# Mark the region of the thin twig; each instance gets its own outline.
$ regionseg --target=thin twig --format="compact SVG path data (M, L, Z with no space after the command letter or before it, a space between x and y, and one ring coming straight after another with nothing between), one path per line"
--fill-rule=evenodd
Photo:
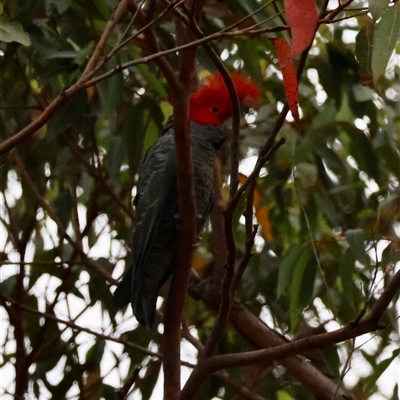
M58 219L54 210L48 202L42 196L36 187L25 168L22 161L16 153L14 153L12 159L12 160L20 170L22 177L24 178L31 189L36 196L41 206L47 213L51 219L55 222L60 233L62 237L66 239L83 260L86 267L92 270L109 282L113 284L117 284L117 281L107 272L102 268L93 262L86 254L82 247L72 239L72 237L67 233L66 229Z
M92 329L87 328L77 324L71 321L61 319L50 313L42 312L20 303L0 292L0 299L2 303L8 302L20 309L39 316L56 322L64 325L70 328L79 332L84 332L94 336L101 339L118 343L122 344L133 349L138 350L143 353L155 357L162 358L162 354L158 352L151 351L146 348L135 343L124 340L107 335L103 333L97 332ZM192 367L194 365L189 365Z
M369 315L357 323L351 323L344 327L331 332L324 333L291 342L287 344L270 349L238 354L215 356L204 362L207 362L211 371L218 370L223 368L247 365L280 359L297 354L302 353L308 350L318 349L354 338L375 330L379 328L379 321L397 292L400 290L400 271L398 271L389 283L373 307Z
M85 68L80 79L84 79L89 73L93 73L98 65L100 61L101 56L106 45L108 39L114 29L116 25L119 21L126 13L127 5L129 0L121 0L117 6L106 26L101 37L94 50L92 55Z

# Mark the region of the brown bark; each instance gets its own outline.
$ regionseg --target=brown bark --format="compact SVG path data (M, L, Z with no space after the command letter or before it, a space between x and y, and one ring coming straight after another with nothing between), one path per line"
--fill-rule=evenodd
M351 398L343 388L338 388L337 384L312 365L303 355L296 355L278 361L287 371L291 375L319 399L324 400L345 400ZM239 300L235 299L230 314L230 322L238 332L242 336L257 349L266 349L276 347L290 342L277 333L241 304ZM203 289L207 286L204 282L190 286L189 293L195 298L204 301L209 308L218 311L219 298L217 288L211 289ZM192 282L196 281L195 277Z
M338 387L336 383L326 376L316 368L302 355L281 359L279 362L287 371L292 376L296 379L319 399L324 400L341 400L350 399L343 388ZM275 347L287 343L287 341L262 321L246 309L239 301L235 301L231 314L230 322L240 334L256 348L260 349Z

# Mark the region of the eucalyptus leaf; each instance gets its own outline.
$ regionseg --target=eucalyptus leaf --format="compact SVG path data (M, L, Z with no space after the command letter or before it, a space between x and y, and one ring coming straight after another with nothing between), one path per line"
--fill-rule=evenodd
M297 261L303 249L302 245L296 244L291 248L289 249L282 261L279 267L279 271L277 291L277 298L283 295L285 296L288 294L288 290L292 278L292 274L295 267Z
M354 255L357 260L364 264L368 263L369 259L365 249L365 238L364 233L362 229L350 229L345 232L345 236L350 248Z
M314 287L316 268L316 262L315 257L310 246L306 246L301 253L300 257L296 261L290 285L290 317L291 331L294 331L297 327L300 321L303 310L309 303Z
M25 46L30 46L31 42L28 34L24 31L22 26L19 22L15 22L9 21L5 15L0 15L0 41L7 42L17 42L22 44Z
M375 21L379 19L386 11L388 8L389 4L389 0L368 0L369 8L369 10L373 17Z
M355 309L354 300L354 286L353 275L355 271L355 263L356 257L355 259L354 251L349 247L344 253L340 262L340 275L343 291L345 294L345 299L352 309Z
M107 163L109 176L112 184L115 188L119 189L120 185L120 173L122 164L124 161L126 153L124 144L122 140L119 136L116 136L111 139L109 150L107 156Z
M370 19L366 18L366 24L361 28L356 37L356 41L355 54L358 62L360 66L360 74L361 78L360 82L365 85L369 84L372 80L373 76L372 65L373 39L374 35L375 25Z
M87 102L87 95L86 91L80 91L65 104L58 109L55 113L50 119L48 123L48 130L50 134L57 135L62 133L66 131L72 124L76 123L86 110Z
M385 71L390 57L399 39L400 31L400 3L396 2L387 10L377 24L375 29L373 41L372 62L372 68L375 79L378 79Z

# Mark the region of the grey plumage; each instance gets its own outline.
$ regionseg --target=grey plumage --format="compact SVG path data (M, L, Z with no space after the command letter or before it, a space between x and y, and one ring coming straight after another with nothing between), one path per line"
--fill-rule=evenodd
M174 138L172 127L169 123L167 132L150 148L139 170L139 180L137 188L137 195L134 202L136 209L136 218L132 244L133 256L132 264L114 293L113 299L115 306L120 308L130 303L134 313L139 322L149 328L153 325L158 291L175 269L179 240L180 217L177 190L176 165ZM195 193L197 212L197 228L198 234L212 209L214 198L213 173L217 150L228 136L227 130L221 126L201 125L192 121L191 123Z

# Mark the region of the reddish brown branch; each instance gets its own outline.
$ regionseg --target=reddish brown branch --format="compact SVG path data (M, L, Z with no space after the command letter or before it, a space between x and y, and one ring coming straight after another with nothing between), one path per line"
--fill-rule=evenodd
M273 362L281 359L282 364L285 359L310 350L319 349L351 339L375 330L379 328L379 321L396 294L400 289L400 271L398 271L392 279L372 309L369 315L358 323L351 323L346 326L335 331L312 336L292 342L285 343L272 348L259 350L237 354L233 354L221 355L200 359L197 368L197 372L193 379L188 381L182 394L191 398L197 390L199 381L209 374L222 369L242 366L265 362ZM339 390L335 399L345 399L344 395ZM325 394L323 399L332 399Z
M314 336L294 342L287 342L270 329L260 320L245 309L240 303L236 302L231 314L231 321L240 333L257 347L271 347L273 348L239 354L215 356L200 360L196 374L188 382L181 396L193 396L196 390L196 385L209 374L221 369L254 364L255 363L279 361L287 370L312 392L324 400L342 400L347 398L345 392L341 389L328 378L322 374L303 358L293 357L308 350L321 348L347 340L377 329L379 320L400 288L400 272L398 272L388 285L368 316L358 324L351 323L347 326L336 331ZM210 307L216 308L214 296L209 297L203 287L200 293L195 291L196 297L200 294Z
M271 349L260 350L238 354L222 355L213 357L204 361L206 364L204 367L211 372L222 369L248 365L264 362L271 362L305 352L310 350L319 349L348 340L378 329L378 322L392 298L391 297L389 302L382 301L382 305L386 304L385 309L381 307L377 310L373 310L369 316L357 324L350 323L346 326L335 331L321 334L291 342ZM392 288L396 288L396 292L400 287L400 272L398 272L392 281L393 285L387 288L390 294ZM387 297L385 289L385 297Z
M295 356L286 358L278 361L286 370L288 374L292 376L319 399L324 400L342 400L346 398L346 393L338 384L326 376L302 355ZM237 331L250 343L256 348L261 349L275 347L288 343L286 339L275 331L267 326L262 320L248 310L236 300L232 309L230 321Z
M164 352L165 356L163 365L164 371L164 399L178 399L180 391L180 322L182 317L184 301L186 294L188 281L190 273L193 253L193 246L195 239L195 222L196 208L194 200L194 188L192 156L189 126L189 94L183 87L181 90L182 96L174 96L174 127L177 164L178 190L180 217L181 217L178 268L173 275L169 293L166 303L164 318L165 329L164 336ZM183 113L180 116L178 110Z

